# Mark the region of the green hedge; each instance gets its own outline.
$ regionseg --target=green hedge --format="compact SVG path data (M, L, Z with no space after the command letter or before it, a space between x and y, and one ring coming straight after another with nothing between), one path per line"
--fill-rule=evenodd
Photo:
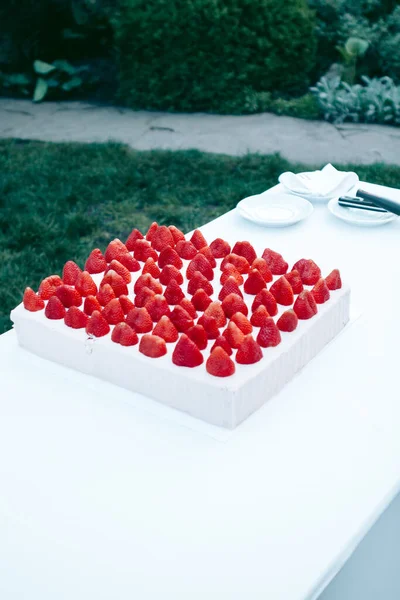
M119 67L119 97L122 102L135 108L178 110L210 110L221 112L254 111L257 107L257 95L270 91L287 94L304 93L310 83L308 75L314 66L315 56L314 20L305 0L123 0L115 24L115 33Z

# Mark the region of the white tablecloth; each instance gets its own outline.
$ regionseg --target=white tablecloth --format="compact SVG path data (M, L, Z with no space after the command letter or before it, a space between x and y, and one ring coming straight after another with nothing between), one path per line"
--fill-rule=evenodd
M202 228L209 242L219 235L231 241L247 239L283 252L297 248L298 257L312 257L326 269L338 266L352 289L353 305L362 316L342 333L279 394L223 441L185 426L171 416L162 417L130 403L131 393L44 361L18 348L13 331L0 337L0 597L5 600L86 600L90 599L187 600L302 600L316 598L400 488L400 396L399 391L400 221L375 229L358 229L334 219L322 204L307 221L286 229L264 229L243 220L233 211Z

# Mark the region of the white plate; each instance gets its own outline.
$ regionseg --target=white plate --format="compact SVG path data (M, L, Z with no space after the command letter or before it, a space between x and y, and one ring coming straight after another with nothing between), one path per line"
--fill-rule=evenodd
M281 193L265 193L247 197L239 202L237 206L238 213L244 218L260 225L274 227L283 227L292 225L308 217L313 211L313 207L311 203L305 199L291 194Z
M281 174L278 179L278 180L284 188L285 192L304 198L312 202L327 202L334 197L347 194L352 195L352 192L357 190L359 181L356 173L350 172L346 174L345 180L338 180L330 192L323 194L315 190L315 191L310 190L309 192L292 189L285 184L282 179L285 173ZM305 184L311 187L315 186L318 188L323 174L329 165L320 171L315 171L298 173L297 177L304 180ZM310 181L313 184L310 186Z
M390 213L386 213L374 212L360 209L344 207L338 204L338 198L333 198L328 204L328 208L334 216L346 222L359 226L378 226L386 224L397 218L397 215Z

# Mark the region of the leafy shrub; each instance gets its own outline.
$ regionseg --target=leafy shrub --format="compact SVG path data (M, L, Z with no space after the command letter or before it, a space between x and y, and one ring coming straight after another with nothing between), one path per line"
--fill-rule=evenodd
M317 98L325 119L336 123L340 123L345 121L377 123L400 125L400 86L396 86L390 77L370 79L365 76L361 78L365 85L350 85L345 82L341 81L339 77L331 78L323 77L315 87L311 89Z
M184 110L213 110L219 112L236 112L247 105L250 112L264 100L258 95L270 91L292 93L304 93L308 84L308 75L314 65L315 49L313 16L306 6L306 0L177 0L123 0L119 17L115 20L116 44L118 53L120 86L119 97L125 103L136 108Z
M113 61L112 29L110 23L110 17L113 12L112 8L118 0L1 0L0 5L0 91L6 94L29 95L34 84L34 61L39 60L51 63L62 58L72 63L75 69L89 68L91 74L83 78L82 88L88 93L93 93L95 79L101 86L101 93L106 92L106 96L112 95L115 89L115 76L110 65ZM77 85L74 91L81 91ZM54 97L55 86L52 91ZM63 89L60 84L59 91Z
M400 8L398 0L308 0L308 4L316 13L316 34L318 45L316 65L313 74L316 80L329 69L331 64L339 61L338 47L343 47L349 37L361 38L369 43L368 50L363 58L358 61L357 73L372 76L390 75L395 81L400 81L400 57L398 49L400 40Z

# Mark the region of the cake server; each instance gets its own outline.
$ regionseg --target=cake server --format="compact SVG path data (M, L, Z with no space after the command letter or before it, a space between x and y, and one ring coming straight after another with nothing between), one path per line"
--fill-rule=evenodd
M348 208L353 208L375 212L387 213L388 211L375 205L371 202L362 200L362 199L355 197L346 196L338 198L338 205Z
M376 206L386 210L387 211L400 216L400 203L390 199L375 195L365 191L366 190L359 189L357 192L357 196L365 200L370 202Z

